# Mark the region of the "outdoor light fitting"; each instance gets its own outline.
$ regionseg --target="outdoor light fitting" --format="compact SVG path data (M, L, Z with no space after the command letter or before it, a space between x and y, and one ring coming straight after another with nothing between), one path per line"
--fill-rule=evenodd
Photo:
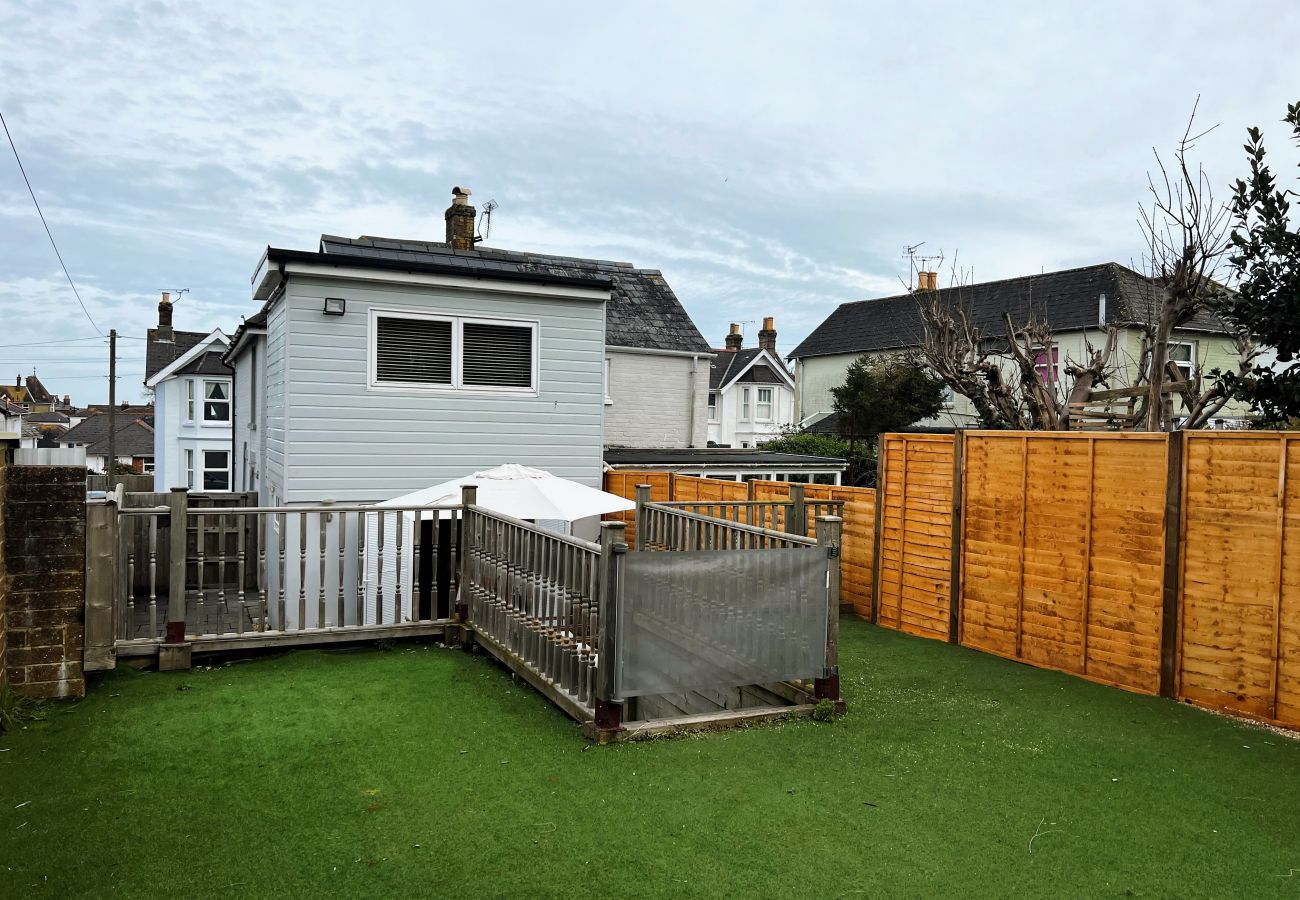
M345 310L346 302L344 298L330 297L326 297L324 301L323 314L331 316L341 316L345 314Z

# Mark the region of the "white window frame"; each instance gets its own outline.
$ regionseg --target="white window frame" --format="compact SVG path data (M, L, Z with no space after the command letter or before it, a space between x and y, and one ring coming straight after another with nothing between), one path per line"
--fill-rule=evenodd
M751 400L750 389L747 387L742 388L741 397L740 421L750 421L750 398Z
M719 423L718 412L720 396L718 391L708 391L708 423Z
M195 458L193 449L185 449L184 453L186 470L186 486L190 489L194 489L195 479Z
M773 412L775 404L775 396L773 388L766 388L760 387L756 389L755 410L755 421L771 422L773 418ZM768 398L766 402L762 399L764 392L767 392ZM767 410L766 416L763 413L763 408L766 404Z
M225 427L230 427L232 422L233 407L232 388L230 380L217 378L219 379L203 379L202 418L202 424L206 426ZM228 416L224 419L208 419L207 414L207 405L209 401L207 394L207 387L211 384L225 385L226 391L226 399L213 402L225 402Z
M232 486L231 463L231 452L227 449L201 449L201 459L203 464L202 473L204 477L202 483L204 491L230 491ZM210 472L223 472L226 476L226 488L222 489L216 488L206 488L206 475ZM223 453L226 457L226 465L222 467L209 467L207 457L209 453Z
M379 392L411 394L458 394L536 397L540 392L539 340L540 322L535 319L491 317L399 308L373 308L369 309L367 335L368 358L367 369L368 390ZM377 378L377 321L379 317L450 322L452 327L451 385L418 384L383 382ZM463 327L465 323L472 323L529 328L531 337L531 388L463 385Z
M195 397L195 380L191 378L184 379L186 393L185 400L185 422L192 423L196 421Z
M611 374L612 366L610 357L605 357L603 369L604 383L604 405L612 405L613 402L610 391Z
M1167 345L1167 361L1172 362L1183 372L1186 379L1190 381L1196 377L1198 359L1197 355L1198 349L1197 342L1193 340L1170 340ZM1168 349L1176 346L1184 346L1189 348L1189 357L1188 361L1175 360L1168 356Z

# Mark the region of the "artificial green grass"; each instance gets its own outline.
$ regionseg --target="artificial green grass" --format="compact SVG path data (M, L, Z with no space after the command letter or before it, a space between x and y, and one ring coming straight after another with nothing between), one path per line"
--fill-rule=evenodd
M424 645L369 650L299 652L185 673L117 672L93 685L88 698L0 739L0 897L78 897L757 896L778 897L927 896L1263 896L1300 891L1300 741L1157 698L1141 697L944 644L908 637L852 620L841 625L841 661L849 715L830 724L801 721L683 739L588 749L575 726L536 694L482 657Z

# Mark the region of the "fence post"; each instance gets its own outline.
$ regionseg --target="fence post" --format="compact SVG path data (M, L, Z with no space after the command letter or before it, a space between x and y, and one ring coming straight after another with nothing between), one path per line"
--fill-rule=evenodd
M961 559L964 529L962 524L963 510L963 483L964 433L959 429L954 432L953 445L952 498L951 515L952 534L951 532L949 614L948 643L960 643L962 589L961 574Z
M119 507L120 493L111 492L104 501L87 503L85 603L85 635L83 653L83 670L88 671L112 670L116 662L115 643L119 629L117 620L121 614L118 592L122 582L118 566L121 544L119 538L120 528Z
M466 567L470 564L469 559L474 551L470 546L470 530L466 527L470 508L477 504L477 485L470 484L461 486L461 547L458 560L457 593L453 619L463 627L468 623L468 602L465 595L466 575ZM468 647L470 644L468 632L462 631L461 637L463 646Z
M1166 499L1164 521L1164 561L1162 595L1161 652L1159 683L1159 694L1165 697L1177 697L1178 635L1178 621L1180 601L1179 588L1182 546L1181 533L1182 527L1183 461L1185 450L1185 432L1175 431L1167 435L1167 460Z
M167 499L169 510L169 570L167 620L164 641L159 648L159 670L190 669L191 645L185 641L187 606L187 545L188 523L188 488L172 488Z
M645 504L650 502L652 487L648 484L638 484L635 488L635 501L636 505L633 523L633 538L635 549L644 550L643 537L643 516Z
M886 456L887 436L882 434L877 437L877 466L875 515L873 540L872 577L872 590L870 620L873 624L878 622L881 595L882 549L882 536L887 490L886 482L887 462Z
M624 557L628 549L624 539L625 523L617 521L601 522L600 544L601 548L598 620L600 626L597 682L594 725L604 741L612 733L622 730L623 703L615 700L616 686L616 668L621 662L621 649L619 639L619 615L624 585Z
M786 508L785 532L805 536L807 532L805 485L798 483L789 483L789 499L791 505Z
M827 556L828 565L827 616L828 614L825 660L822 677L814 680L814 696L816 700L829 699L837 703L841 703L838 663L838 648L839 614L841 587L841 542L843 519L838 516L822 516L817 519L817 542Z

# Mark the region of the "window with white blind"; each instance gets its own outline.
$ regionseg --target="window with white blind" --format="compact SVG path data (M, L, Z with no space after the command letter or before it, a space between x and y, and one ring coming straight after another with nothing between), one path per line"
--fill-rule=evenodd
M397 388L486 392L531 393L537 392L537 323L404 312L371 310L371 386L375 388Z

